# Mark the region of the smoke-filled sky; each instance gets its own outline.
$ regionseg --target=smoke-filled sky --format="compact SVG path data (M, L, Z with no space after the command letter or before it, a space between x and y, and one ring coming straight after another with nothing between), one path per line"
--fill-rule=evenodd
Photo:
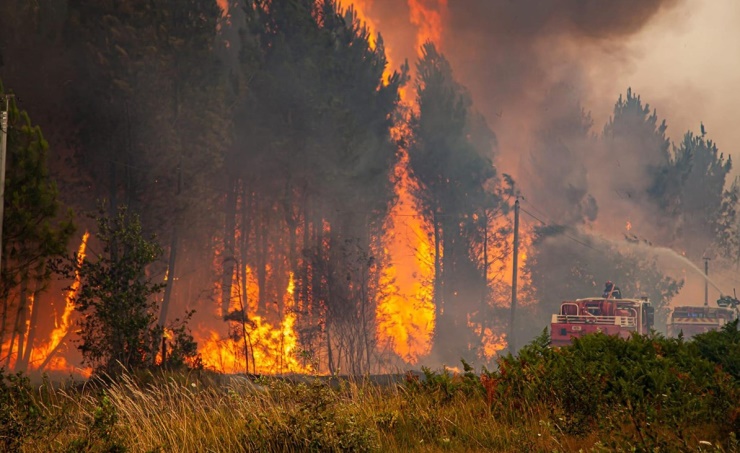
M660 15L632 40L628 47L633 59L616 78L616 89L629 84L639 91L657 109L660 117L667 117L669 134L674 141L688 128L698 132L700 120L704 122L709 136L717 142L720 150L733 155L737 160L740 146L740 130L737 126L737 112L740 102L740 3L735 0L686 0L670 13ZM736 161L733 175L740 174L740 161ZM600 118L606 113L594 106L594 111Z
M619 231L627 220L636 221L636 232L650 238L661 234L658 227L650 224L654 213L619 199L613 189L614 181L604 180L602 171L607 168L615 169L624 184L640 191L647 155L603 155L595 162L588 143L570 143L579 154L572 161L581 164L568 175L570 164L559 157L548 131L558 129L556 141L568 136L567 128L579 129L576 119L580 107L591 113L593 121L592 133L600 134L611 113L618 97L630 87L668 123L667 134L673 142L679 142L687 129L699 134L701 121L722 152L734 155L737 162L732 175L740 175L736 149L740 141L734 108L740 105L740 2L733 0L623 0L616 2L585 0L344 0L345 5L353 3L374 29L381 32L394 68L407 58L413 66L420 40L432 39L450 59L457 78L470 89L476 108L484 114L499 139L496 161L499 171L513 174L526 196L556 221L566 221L570 202L557 193L560 188L544 187L550 183L536 172L548 169L564 180L563 187L575 186L595 195L601 208L600 219L611 218ZM689 279L684 293L695 293L704 281ZM618 231L597 231L618 239ZM539 158L539 168L531 163Z
M733 106L740 105L740 60L735 57L740 54L740 4L734 0L629 0L615 2L561 0L553 1L531 0L407 0L344 0L345 4L354 3L375 29L383 34L393 65L397 67L406 57L412 62L420 37L432 35L451 61L460 80L470 88L477 104L502 140L503 154L507 154L506 146L523 146L516 155L526 152L527 144L513 145L532 124L532 110L549 109L547 98L550 87L567 80L572 97L593 114L595 132L600 132L618 96L630 87L658 110L659 117L667 120L671 139L677 142L688 128L697 131L702 120L710 136L725 153L732 153L735 143L740 143L740 128L734 126ZM431 33L439 16L442 29ZM518 138L507 137L507 129L514 130ZM503 166L516 165L509 159L504 159Z

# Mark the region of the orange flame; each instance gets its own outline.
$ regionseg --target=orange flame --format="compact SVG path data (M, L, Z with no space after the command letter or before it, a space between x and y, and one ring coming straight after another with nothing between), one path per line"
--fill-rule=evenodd
M410 11L410 22L417 27L417 48L420 52L421 47L427 42L431 42L440 47L442 42L443 22L443 15L447 8L447 0L408 0L408 4Z
M229 11L229 1L227 0L217 0L217 3L222 12L222 16L227 16Z
M340 6L349 8L352 7L355 13L356 17L362 25L366 27L369 34L368 41L371 49L374 50L377 48L377 44L379 31L376 21L371 18L367 13L371 8L372 4L372 0L340 0ZM391 48L385 41L383 45L385 52L387 63L383 73L383 81L387 84L394 71L394 63L395 59ZM399 93L401 99L405 99L405 88L402 87Z
M205 366L222 372L244 372L249 361L249 372L260 374L277 374L299 372L306 373L312 371L310 365L303 365L299 359L299 341L295 330L296 316L294 312L295 304L295 285L293 272L289 273L289 280L284 300L284 316L277 326L256 313L256 295L259 290L252 270L247 266L248 305L245 309L247 318L239 328L239 333L246 336L224 338L215 330L202 330L198 336L199 351ZM235 277L230 306L230 311L242 312L243 301L239 296L238 284Z
M71 371L89 377L91 373L91 369L81 369L70 364L64 356L55 353L67 336L71 325L71 317L75 307L75 298L77 295L81 284L79 272L76 271L74 280L69 289L65 298L64 310L60 318L55 320L55 327L52 331L48 341L44 344L33 349L31 355L31 362L34 362L34 358L47 358L51 354L55 354L46 366L46 370L67 371ZM80 245L77 252L77 262L79 266L85 260L87 244L90 234L87 230L83 235Z
M384 271L380 283L386 292L377 303L377 335L379 344L390 348L408 363L416 363L422 357L430 352L435 322L435 309L433 300L434 256L434 249L428 233L428 227L416 210L411 192L413 182L408 174L408 156L402 152L402 157L396 167L398 202L391 212L391 223L385 238L391 263Z

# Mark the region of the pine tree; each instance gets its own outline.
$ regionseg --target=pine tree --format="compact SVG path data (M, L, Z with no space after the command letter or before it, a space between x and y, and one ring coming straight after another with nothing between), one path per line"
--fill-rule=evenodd
M723 213L723 204L725 200L725 189L727 177L732 167L732 157L725 158L714 143L703 135L695 135L688 131L684 136L683 140L675 150L676 157L672 172L679 175L682 182L678 194L679 246L686 251L687 256L697 261L704 256L715 239L720 228L720 222L732 223L732 219L728 219L727 215L732 213L725 208Z
M473 231L477 228L476 217L488 217L485 210L495 210L501 201L485 188L495 181L496 171L487 153L492 153L492 142L483 140L483 146L471 140L471 130L476 124L469 93L454 80L450 64L432 43L422 47L422 56L417 64L417 98L419 113L411 119L411 142L408 149L410 171L419 185L416 195L420 209L432 229L431 235L435 249L434 297L436 309L435 346L443 357L453 360L466 352L471 339L459 333L467 330L467 321L464 314L472 312L477 306L469 306L466 301L478 300L474 293L483 279L481 266L474 257Z
M0 282L0 297L2 301L0 332L0 343L5 344L9 337L9 350L0 351L0 356L7 367L14 358L16 368L23 369L27 366L25 352L33 345L35 324L31 321L30 332L26 330L27 320L35 319L31 310L38 310L38 304L32 308L30 303L40 293L46 289L53 273L47 264L48 260L66 253L67 244L75 230L71 211L62 212L57 189L47 167L48 146L38 126L33 126L27 112L19 110L14 100L10 105L8 133L2 243L2 272ZM0 84L0 97L4 98L4 90Z

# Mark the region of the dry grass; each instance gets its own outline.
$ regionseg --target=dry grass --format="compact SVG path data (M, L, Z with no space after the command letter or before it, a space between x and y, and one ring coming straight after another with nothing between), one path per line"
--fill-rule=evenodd
M298 384L276 379L265 379L257 382L234 378L225 383L201 376L169 374L141 379L126 375L112 383L90 383L81 388L41 389L38 396L44 414L55 425L26 439L22 451L92 452L97 451L167 452L266 451L385 451L389 452L486 451L512 452L529 451L613 451L602 446L597 435L572 436L562 433L544 408L518 412L513 407L508 415L496 417L484 395L459 393L442 397L436 393L402 385L382 387L359 382L343 381L333 386L317 380Z

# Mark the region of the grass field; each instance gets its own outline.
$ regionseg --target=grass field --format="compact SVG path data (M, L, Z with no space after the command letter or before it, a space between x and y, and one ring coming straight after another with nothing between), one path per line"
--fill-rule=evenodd
M458 374L442 371L411 375L392 386L352 380L303 377L301 382L279 378L229 378L202 371L178 372L139 372L110 379L58 387L46 383L32 385L24 378L4 375L0 396L0 451L116 452L301 451L499 451L503 452L554 451L740 451L737 437L740 426L740 334L736 331L719 332L692 342L638 336L628 341L599 335L585 338L571 347L555 350L546 347L544 339L537 340L514 356L503 357L495 371L470 369Z

